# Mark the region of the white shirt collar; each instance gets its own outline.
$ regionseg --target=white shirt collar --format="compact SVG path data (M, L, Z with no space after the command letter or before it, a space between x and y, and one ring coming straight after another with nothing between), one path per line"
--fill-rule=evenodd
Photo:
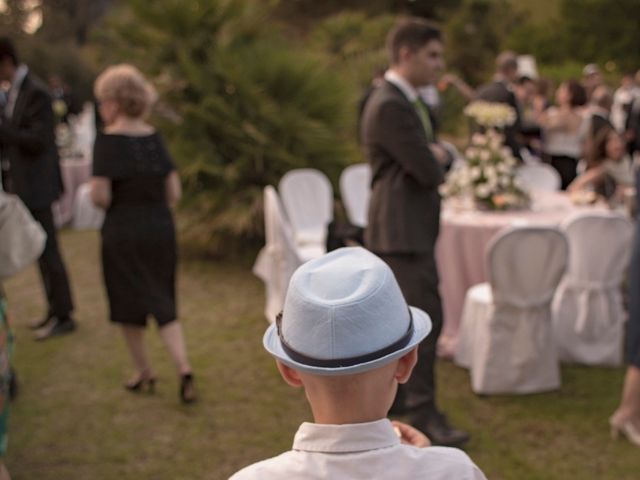
M309 423L305 422L299 428L294 438L293 450L312 452L333 453L348 453L368 451L400 445L400 440L396 434L391 423L388 419L382 419L377 421L357 424L332 425Z
M24 64L20 64L17 68L14 74L9 91L5 111L7 118L11 118L12 117L19 91L25 78L28 73L28 67Z
M398 87L408 100L413 104L418 98L418 93L414 87L403 77L393 70L390 69L385 72L384 78L389 82Z

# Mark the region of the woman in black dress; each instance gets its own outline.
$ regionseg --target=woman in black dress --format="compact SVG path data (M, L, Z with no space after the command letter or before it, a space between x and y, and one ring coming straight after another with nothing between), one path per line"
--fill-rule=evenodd
M187 357L181 324L177 321L175 295L176 247L175 230L170 206L179 200L181 192L178 174L160 136L143 118L157 95L152 87L135 67L123 64L107 68L96 80L95 93L105 128L96 138L94 149L94 170L91 182L93 203L107 210L102 230L102 258L104 278L109 301L111 321L120 325L137 374L125 387L131 391L154 390L155 378L145 351L143 335L148 316L153 316L159 327L159 331L178 370L180 377L180 399L186 403L195 401L192 370Z

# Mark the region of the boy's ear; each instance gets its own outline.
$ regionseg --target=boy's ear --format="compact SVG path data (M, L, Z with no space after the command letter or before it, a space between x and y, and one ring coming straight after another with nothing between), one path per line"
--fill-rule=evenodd
M293 387L301 387L303 384L301 379L297 371L289 367L278 360L276 360L276 364L279 371L282 377L286 383Z
M417 363L418 356L417 352L418 346L398 360L396 371L394 376L398 383L402 384L406 383L409 379L414 368Z

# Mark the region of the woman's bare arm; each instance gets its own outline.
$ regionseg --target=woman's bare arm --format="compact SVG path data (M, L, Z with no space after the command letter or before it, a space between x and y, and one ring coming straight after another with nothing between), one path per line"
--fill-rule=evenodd
M92 177L90 181L91 201L97 206L106 210L109 206L111 202L111 180L105 177Z
M181 198L182 192L180 180L178 173L174 170L166 177L165 184L165 192L167 201L170 206L174 206L179 200Z

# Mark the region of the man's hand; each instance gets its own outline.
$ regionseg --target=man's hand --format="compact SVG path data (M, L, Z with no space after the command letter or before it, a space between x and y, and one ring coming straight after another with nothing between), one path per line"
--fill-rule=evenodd
M421 448L432 446L430 440L421 432L415 428L407 424L395 420L391 422L394 427L394 429L400 438L401 443Z
M429 143L429 147L431 151L435 157L437 161L442 167L446 167L450 160L448 152L441 145L437 143Z

